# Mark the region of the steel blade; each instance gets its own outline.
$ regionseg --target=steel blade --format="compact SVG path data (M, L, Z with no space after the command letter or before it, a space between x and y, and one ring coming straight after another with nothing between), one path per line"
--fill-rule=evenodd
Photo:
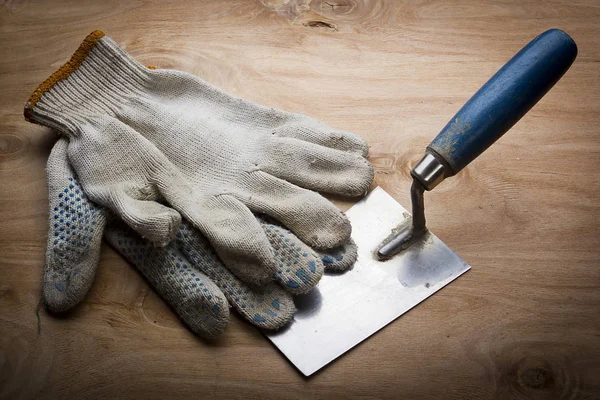
M308 294L296 298L297 312L292 323L283 329L266 335L274 344L304 375L309 376L346 352L433 294L468 270L470 266L433 234L429 232L422 240L390 260L378 261L374 254L377 246L389 235L391 230L404 223L411 215L379 186L345 213L353 225L353 238L358 246L358 259L353 269L344 273L324 276L318 286Z

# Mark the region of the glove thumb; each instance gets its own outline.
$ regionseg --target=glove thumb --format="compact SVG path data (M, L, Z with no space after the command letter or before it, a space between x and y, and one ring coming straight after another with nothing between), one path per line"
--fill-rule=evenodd
M67 155L68 139L61 137L53 147L47 163L47 180L49 200L49 218L48 237L43 279L43 301L50 312L63 312L69 310L83 300L92 283L98 266L102 235L106 224L106 216L104 211L89 201L83 192L69 163Z

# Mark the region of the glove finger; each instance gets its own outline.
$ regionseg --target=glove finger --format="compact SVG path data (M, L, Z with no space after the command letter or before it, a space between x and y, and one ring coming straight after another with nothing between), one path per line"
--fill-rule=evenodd
M291 295L273 283L258 287L254 287L246 285L228 270L219 259L205 238L190 224L184 221L181 226L176 239L180 250L190 261L194 267L203 272L220 288L233 307L247 320L254 325L263 329L276 330L288 323L292 318L296 310Z
M306 120L297 121L285 123L273 130L272 134L278 137L292 138L312 143L329 148L357 154L365 158L368 156L369 146L361 137L350 132L334 129L318 121L306 118Z
M220 258L237 277L246 282L257 286L265 284L271 281L276 269L276 264L273 251L262 228L254 216L246 206L232 196L223 195L197 200L192 196L185 197L181 195L182 191L174 191L164 190L168 201L176 207L188 221L198 229L209 241Z
M185 324L196 334L202 337L214 337L222 333L229 321L229 309L227 301L221 290L201 271L195 268L177 248L175 241L163 248L154 246L125 225L117 223L111 223L106 231L105 237L110 244L141 272L150 284L171 307Z
M101 196L105 198L105 204L117 214L119 215L122 220L136 231L144 238L160 246L165 246L174 236L181 221L181 215L176 211L155 201L145 200L140 200L132 197L119 188L108 188L107 195Z
M357 247L354 241L351 238L348 242L336 248L319 252L322 262L327 272L341 272L350 269L355 263L357 259Z
M297 294L302 294L308 292L317 285L323 274L324 268L321 258L318 254L289 231L278 224L270 218L264 216L258 218L275 252L275 258L278 264L275 280L290 293Z
M307 189L347 196L358 196L366 193L373 179L374 173L372 165L360 155L338 150L291 138L273 138L269 142L266 157L260 161L258 167L263 171L298 185Z
M316 249L326 249L336 247L350 239L351 229L350 223L340 210L318 193L303 189L288 182L261 171L255 171L241 184L245 185L235 195L249 207L254 212L268 215L278 221L309 246Z
M57 141L52 150L47 163L47 179L49 199L49 225L42 293L46 307L53 312L63 312L69 310L83 300L93 281L98 266L102 235L107 220L104 211L89 201L83 192L68 161L67 154L68 139L62 138Z

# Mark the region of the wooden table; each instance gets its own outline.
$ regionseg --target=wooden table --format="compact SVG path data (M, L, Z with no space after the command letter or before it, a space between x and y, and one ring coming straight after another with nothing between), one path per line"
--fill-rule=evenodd
M428 1L307 0L213 1L164 2L68 1L3 2L0 14L0 399L41 398L343 398L478 398L591 399L600 397L600 57L600 5L595 1ZM409 168L418 160L425 146L457 110L511 56L536 35L553 26L568 31L579 45L579 58L563 79L509 134L457 176L427 195L428 226L474 268L470 272L312 378L304 379L260 333L236 316L222 337L212 343L200 340L187 331L135 270L107 247L103 249L98 276L85 302L64 318L51 317L42 309L37 319L47 221L44 163L56 138L55 133L23 121L23 104L35 86L66 61L88 32L101 28L145 64L189 71L236 95L274 107L304 113L363 136L371 145L371 159L377 169L376 181L405 206L409 207Z

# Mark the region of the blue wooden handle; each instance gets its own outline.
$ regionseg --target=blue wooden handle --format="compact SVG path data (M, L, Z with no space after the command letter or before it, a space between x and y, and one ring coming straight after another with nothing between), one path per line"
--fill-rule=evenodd
M456 174L484 151L505 133L545 95L570 67L577 55L577 46L569 35L558 29L551 29L539 35L521 50L507 63L466 103L428 146L428 150L433 152L445 160L452 170L447 176Z

